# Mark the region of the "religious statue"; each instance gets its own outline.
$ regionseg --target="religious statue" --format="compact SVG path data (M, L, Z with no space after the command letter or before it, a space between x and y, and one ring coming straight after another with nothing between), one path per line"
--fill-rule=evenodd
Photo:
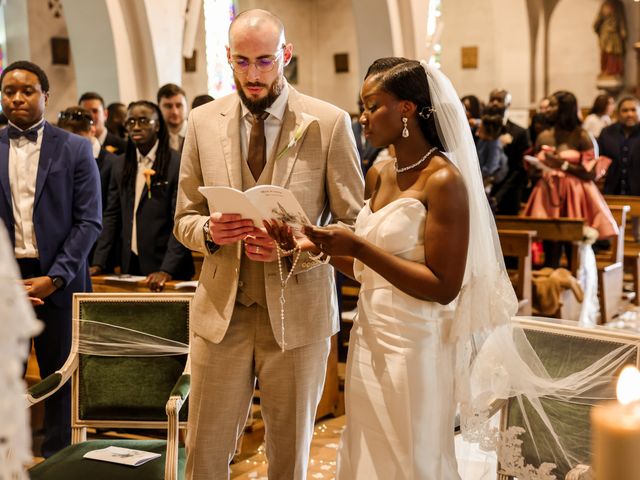
M624 6L621 0L605 0L601 6L597 17L594 23L594 30L598 35L601 54L601 69L600 78L618 78L622 77L624 70L624 58L627 35L627 27Z

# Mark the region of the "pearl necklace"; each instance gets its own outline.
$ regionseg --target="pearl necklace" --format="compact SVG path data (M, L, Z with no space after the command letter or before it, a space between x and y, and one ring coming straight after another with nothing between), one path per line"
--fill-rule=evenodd
M437 150L437 147L433 147L422 157L416 162L410 165L400 168L398 168L398 164L397 159L394 159L394 166L397 174L398 173L402 173L420 165L421 164L426 161L429 156L430 155Z

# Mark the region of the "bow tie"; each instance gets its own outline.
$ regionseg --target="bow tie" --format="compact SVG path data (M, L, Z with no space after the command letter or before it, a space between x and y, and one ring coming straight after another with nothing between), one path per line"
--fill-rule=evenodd
M20 137L24 137L28 140L32 142L37 142L38 135L38 131L42 128L42 124L37 127L24 130L20 130L15 127L10 125L8 128L8 135L10 139L19 139Z

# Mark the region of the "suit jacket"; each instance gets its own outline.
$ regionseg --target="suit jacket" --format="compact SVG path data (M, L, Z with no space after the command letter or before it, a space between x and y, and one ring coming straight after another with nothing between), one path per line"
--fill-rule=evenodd
M623 177L626 177L627 186L629 195L640 195L640 126L635 126L628 138L625 138L623 130L620 124L616 123L603 129L598 140L600 154L610 158L612 162L607 171L605 179L604 194L620 194L620 183ZM623 165L622 157L626 155L628 159L627 165ZM623 152L624 147L628 150Z
M513 138L512 142L504 147L504 152L508 159L508 171L505 178L501 183L494 185L491 194L497 205L497 213L517 215L520 209L520 204L523 199L523 195L526 189L528 180L523 158L525 152L531 145L528 132L527 130L508 120L502 132L507 133Z
M205 246L203 227L210 214L205 198L197 191L201 185L219 185L242 189L240 128L241 108L238 94L232 94L193 110L188 121L188 130L183 150L175 227L175 235L184 245L205 255L199 285L195 294L192 327L195 333L215 343L223 339L233 313L238 285L240 264L243 253L241 242L222 246L212 253ZM272 183L289 189L296 197L312 222L323 226L331 220L352 224L363 203L363 181L348 114L332 105L301 94L291 87L276 152L285 152L275 160ZM329 264L309 269L300 266L307 254L303 254L286 287L285 322L285 348L290 349L327 338L338 330L337 306L333 270ZM275 338L280 342L280 284L277 262L265 263L264 278L268 309ZM297 142L290 142L299 131L302 136Z
M119 155L125 153L127 144L126 140L123 139L109 132L108 132L103 145L102 144L102 148L115 155Z
M113 165L117 157L105 149L101 147L99 155L96 160L100 176L102 205L103 213L106 208L110 181Z
M171 274L173 278L187 280L193 278L194 268L191 252L179 243L172 233L177 189L180 159L177 153L172 150L166 180L151 180L151 199L147 188L144 184L136 214L138 257L142 273L146 275L158 271L164 271ZM94 254L93 263L104 268L108 262L108 256L113 244L120 238L122 246L121 251L121 266L123 273L129 273L131 257L131 243L133 223L134 187L122 185L122 171L125 159L124 155L117 157L113 166L106 210L104 214L104 227Z
M91 291L91 284L88 270L87 257L101 230L101 206L99 173L90 143L81 137L57 128L45 122L37 175L33 219L41 271L45 275L62 277L65 281L65 288L55 292L48 298L58 306L69 306L74 292ZM6 226L12 242L15 247L15 233L11 190L8 171L9 145L7 129L0 131L0 215Z

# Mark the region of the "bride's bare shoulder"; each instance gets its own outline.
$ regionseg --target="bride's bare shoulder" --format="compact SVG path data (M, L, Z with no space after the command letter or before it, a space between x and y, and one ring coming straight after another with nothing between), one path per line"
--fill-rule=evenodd
M466 188L463 177L458 169L443 155L436 155L433 158L428 170L428 176L425 185L427 193L431 196L445 195L461 195L466 199Z

